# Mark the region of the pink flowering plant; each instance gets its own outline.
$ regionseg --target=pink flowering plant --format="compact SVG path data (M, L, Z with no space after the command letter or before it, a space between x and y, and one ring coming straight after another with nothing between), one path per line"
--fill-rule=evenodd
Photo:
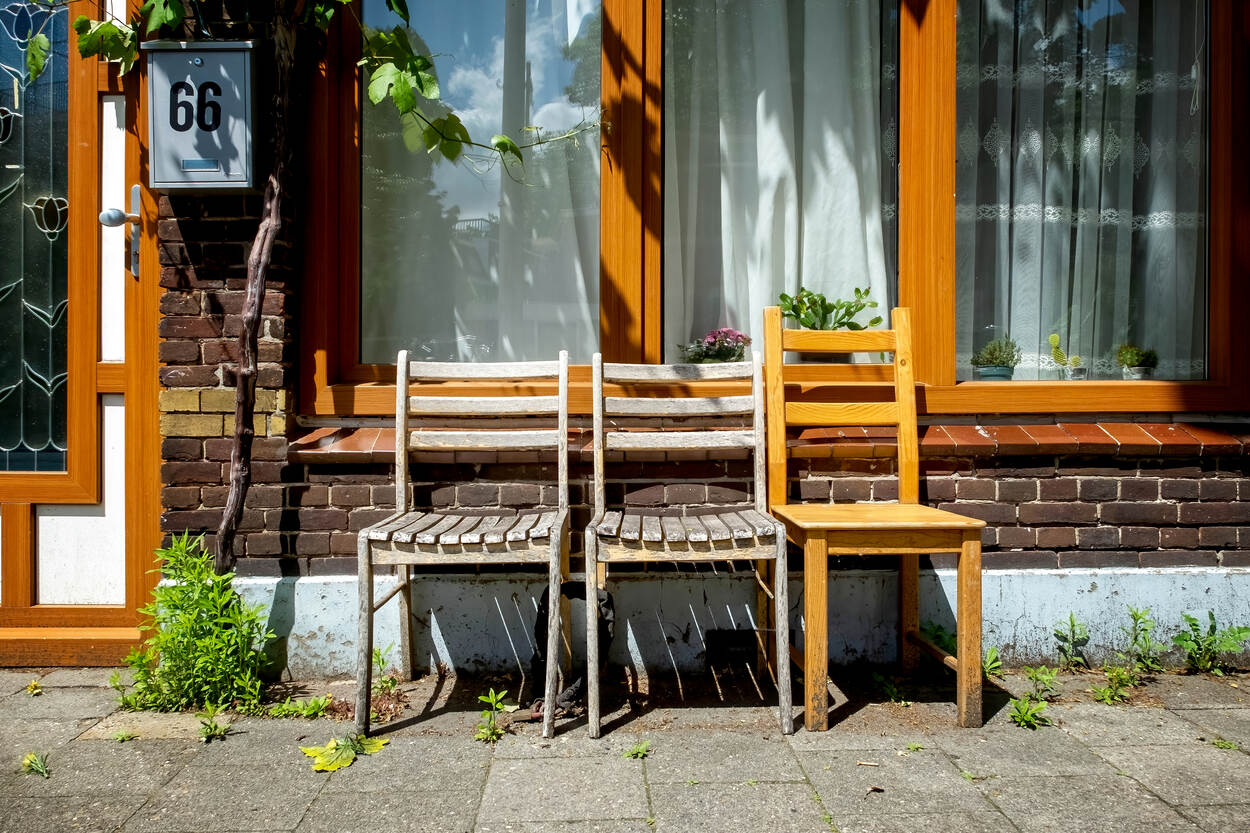
M744 360L746 349L751 343L751 338L745 334L732 328L726 327L710 331L703 337L679 347L684 362L691 363L733 362Z

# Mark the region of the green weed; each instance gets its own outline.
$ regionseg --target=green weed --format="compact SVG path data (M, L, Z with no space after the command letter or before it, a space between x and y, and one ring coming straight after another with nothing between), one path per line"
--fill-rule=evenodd
M1034 700L1029 694L1024 697L1013 699L1009 701L1012 707L1009 717L1012 722L1023 728L1034 730L1044 725L1049 725L1050 720L1044 713L1047 707L1044 701Z
M488 706L480 713L483 720L476 728L474 739L493 744L497 742L505 733L504 729L498 725L497 716L502 713L516 711L518 706L505 704L506 690L497 692L492 687L486 695L481 695L477 698Z
M123 743L138 738L137 734L129 731L121 730L113 734L113 740L119 743Z
M1052 669L1044 665L1035 667L1024 666L1024 671L1028 680L1032 683L1032 690L1031 695L1033 699L1040 702L1053 700L1059 693L1059 689L1056 683L1059 669Z
M1128 697L1126 691L1131 685L1132 676L1128 669L1120 666L1108 666L1104 668L1107 679L1108 685L1104 687L1095 686L1090 689L1094 696L1095 700L1111 705L1126 701Z
M956 654L957 644L956 635L938 624L930 621L926 621L920 625L920 632L935 645L950 654Z
M897 680L892 678L887 678L878 673L872 673L872 679L874 683L883 696L887 698L890 702L906 707L911 706L911 701L905 698L903 690L898 684Z
M208 744L215 740L223 740L229 733L230 729L228 724L220 724L216 721L216 717L222 710L220 706L208 706L202 711L195 714L200 721L199 735L201 742Z
M919 743L913 742L907 743L906 750L909 752L915 752L923 750L925 747Z
M1173 643L1184 650L1188 667L1196 672L1206 672L1219 676L1223 675L1222 665L1220 655L1241 650L1247 640L1250 640L1250 627L1241 626L1218 629L1214 612L1208 611L1209 626L1204 633L1196 618L1188 614L1181 614L1189 630L1183 631L1173 638Z
M640 760L648 757L651 749L651 741L647 740L642 740L625 752L622 757L629 759L636 759Z
M1001 679L1003 676L1003 667L999 656L999 652L996 646L990 646L987 651L982 663L983 675L987 678L997 678Z
M375 694L387 694L393 692L398 686L399 680L396 675L387 673L389 662L389 656L394 647L393 642L383 649L374 648L372 654L372 662L375 669L374 680L372 688Z
M271 705L265 713L269 716L277 718L296 718L315 719L323 716L333 700L332 695L327 694L322 697L317 697L302 701L292 699L288 697L283 703L278 703Z
M1153 634L1156 624L1150 617L1149 608L1137 609L1129 605L1128 609L1130 616L1130 626L1120 628L1128 638L1128 647L1126 652L1119 654L1120 660L1129 672L1132 686L1141 685L1141 675L1161 671L1162 667L1159 660L1159 653L1166 649L1165 645L1154 640Z
M28 752L23 758L21 762L21 771L25 774L29 775L33 774L38 775L46 779L50 778L50 771L47 764L47 753Z
M43 688L39 680L36 678L30 681L25 687L25 690L27 694L33 697L42 695L43 691Z
M1086 626L1077 620L1074 613L1070 612L1067 622L1057 623L1054 629L1054 635L1058 643L1058 649L1060 657L1060 669L1066 672L1072 672L1082 668L1088 668L1088 661L1084 653L1085 648L1089 641L1089 634Z
M1212 741L1212 745L1218 748L1226 750L1238 750L1239 746L1235 743L1221 738Z

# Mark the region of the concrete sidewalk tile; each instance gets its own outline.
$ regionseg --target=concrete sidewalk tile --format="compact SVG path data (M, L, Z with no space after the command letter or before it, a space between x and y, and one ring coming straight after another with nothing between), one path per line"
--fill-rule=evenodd
M479 794L484 783L491 756L489 746L469 738L457 739L434 737L396 737L377 754L359 757L351 766L333 773L322 794L346 792L358 793L388 791L409 791L416 789L447 791L471 790Z
M0 670L0 696L21 692L33 680L42 680L39 673L9 670Z
M98 740L94 741L76 741L61 747L49 754L47 762L52 778L23 777L18 794L33 796L79 796L97 794L146 794L157 790L180 772L199 751L197 744L181 741L155 740L150 741L136 740L125 743Z
M1243 750L1250 751L1250 709L1230 709L1186 710L1177 714L1196 726L1198 730L1195 734L1204 736L1208 741L1213 739L1212 735L1237 743Z
M130 733L141 739L154 740L158 739L199 741L200 720L192 713L124 712L113 712L95 724L79 737L83 740L112 740L119 731ZM219 723L229 722L230 715L224 713L216 718Z
M1046 727L1033 731L1014 726L1008 728L982 730L978 732L961 731L946 733L935 739L934 746L946 752L961 771L969 771L979 777L996 776L1069 775L1102 774L1107 772L1107 764L1086 747L1057 728Z
M35 831L73 831L77 833L110 833L117 830L144 801L144 796L125 795L82 797L19 797L5 794L0 819L0 833L31 833Z
M808 785L787 783L755 784L703 784L692 786L671 784L655 785L651 787L656 833L704 833L708 831L768 831L772 833L804 832L829 829L823 810Z
M116 710L118 697L113 690L105 688L52 688L44 691L41 695L32 697L23 691L0 699L0 719L42 719L71 720L90 717L100 718Z
M42 677L40 681L44 688L65 687L93 687L108 688L110 684L110 678L115 673L119 674L123 682L129 684L132 679L132 672L126 668L93 668L61 668L53 670Z
M1007 833L1013 829L1010 822L995 809L982 812L967 812L883 815L867 814L838 814L833 816L833 824L840 833L916 833L920 831L927 833Z
M543 739L540 733L512 734L505 735L494 747L493 754L496 759L592 757L618 757L645 739L646 735L628 731L617 730L595 740L589 737L583 725L560 733L550 739Z
M40 719L19 719L0 717L0 753L9 752L19 749L26 751L48 751L83 735L99 722L97 718L87 718L79 720Z
M779 732L767 735L721 731L689 732L689 731L665 733L653 746L647 761L647 778L649 783L683 783L691 779L704 783L742 783L749 780L765 782L804 781L804 776L793 751Z
M294 772L274 767L223 766L219 767L187 767L137 811L122 829L128 833L194 833L222 830L277 831L294 829L327 781L327 774L303 770Z
M333 738L355 733L352 724L342 721L263 718L238 718L231 723L230 732L224 740L206 744L202 753L192 762L192 766L290 766L296 769L307 769L312 761L299 750L301 746L321 746Z
M1095 746L1170 744L1181 744L1193 741L1201 734L1192 724L1165 709L1133 706L1111 706L1100 703L1079 703L1070 705L1053 705L1048 711L1063 731L1085 744Z
M959 811L983 811L990 808L975 786L961 777L958 769L942 752L923 750L900 756L889 750L883 754L858 752L806 752L800 754L800 760L811 782L816 788L826 808L832 813L945 813ZM860 761L879 764L875 766L860 765Z
M1201 833L1198 829L1173 809L1157 799L1130 778L1114 775L1102 776L1065 776L1049 778L996 778L981 783L987 796L1022 833L1126 833Z
M296 829L300 833L376 833L380 831L415 830L424 833L472 833L480 792L476 790L460 791L426 790L410 792L321 794L310 806ZM418 786L415 780L410 786Z
M641 762L615 757L598 759L531 759L497 760L492 765L483 796L479 819L483 822L527 821L560 821L606 819L632 819L648 817L648 807Z
M1100 747L1096 752L1114 766L1138 781L1157 796L1172 805L1202 805L1235 803L1243 801L1250 792L1250 756L1239 751L1218 749L1209 743L1196 742L1186 745L1119 747Z
M502 822L479 824L473 833L653 833L653 829L643 818L630 820L594 820L567 822Z
M1246 685L1244 680L1232 676L1220 678L1197 675L1183 675L1163 674L1150 684L1149 693L1162 702L1165 708L1177 710L1234 707L1250 707L1250 685Z
M1244 833L1250 824L1250 804L1230 804L1199 807L1187 807L1179 808L1180 813L1208 833Z

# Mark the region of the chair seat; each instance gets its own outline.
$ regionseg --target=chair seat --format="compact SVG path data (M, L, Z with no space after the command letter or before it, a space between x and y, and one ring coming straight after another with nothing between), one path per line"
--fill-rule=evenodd
M505 512L491 512L472 514L441 511L412 511L388 519L366 531L370 542L457 546L497 544L508 542L532 541L551 538L559 511L553 510L525 513Z
M985 521L922 505L890 503L859 503L855 504L793 504L772 506L771 512L785 523L806 531L818 530L879 531L904 530L969 530L985 528Z
M632 511L608 511L594 528L600 538L626 542L663 543L695 543L729 541L752 541L758 538L772 538L775 534L777 522L752 508L699 506L686 508L694 514L675 515L658 515ZM670 507L670 510L680 511L683 507Z

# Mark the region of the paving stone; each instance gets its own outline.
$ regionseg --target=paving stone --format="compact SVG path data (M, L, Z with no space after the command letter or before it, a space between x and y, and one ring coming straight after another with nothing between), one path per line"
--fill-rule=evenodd
M1169 744L1182 744L1195 740L1200 734L1191 723L1164 709L1135 706L1111 706L1100 703L1082 703L1078 704L1050 706L1052 718L1062 730L1081 742L1091 746Z
M229 767L238 766L275 766L292 767L297 770L310 768L312 761L299 750L301 746L321 746L333 738L353 733L355 728L350 723L325 719L313 720L257 718L240 718L231 723L230 734L223 740L205 745L202 753L192 762L193 766Z
M38 719L15 719L5 716L0 718L0 753L17 749L47 751L62 745L83 734L99 722L95 717L78 720Z
M1032 731L1013 726L1009 728L986 729L978 732L955 731L938 736L934 745L947 753L958 768L980 777L997 776L1064 775L1104 774L1108 766L1084 745L1053 726Z
M0 670L0 696L12 694L22 691L32 679L40 679L40 674L22 671Z
M0 816L0 833L31 833L35 831L79 831L85 833L110 833L117 830L144 801L144 796L124 795L84 797L20 797L4 794Z
M600 759L570 758L497 760L492 764L483 796L479 818L481 822L528 821L554 821L645 818L649 815L641 761L613 757Z
M503 822L480 824L475 828L475 833L653 833L653 828L642 818L632 820L596 820L565 822Z
M1213 734L1217 736L1236 743L1244 750L1250 751L1250 709L1211 709L1207 710L1186 710L1179 713L1184 719L1194 724L1201 730L1197 733L1211 740Z
M920 830L929 833L1005 833L1012 830L1010 822L999 812L991 810L983 812L966 812L918 814L872 815L839 814L833 816L833 824L840 833L915 833Z
M1250 819L1250 804L1229 804L1212 806L1179 808L1180 813L1208 833L1245 833Z
M273 767L211 767L193 766L185 768L135 813L122 829L128 833L200 833L204 831L235 830L274 831L295 829L329 777L324 773Z
M647 779L650 784L665 783L683 783L691 779L703 783L742 783L749 780L765 782L804 781L804 775L792 750L779 732L769 735L722 731L680 732L665 733L654 745L646 761Z
M674 729L700 730L715 729L730 731L781 731L775 703L771 708L766 706L752 707L730 706L704 707L684 707L653 709L634 716L624 712L603 716L604 736L621 729L635 733ZM578 731L584 731L584 725L578 722Z
M22 777L18 794L32 796L79 796L97 794L146 794L157 790L177 774L199 751L196 744L177 741L150 741L136 740L124 743L97 741L77 741L63 746L48 755L48 763L52 778Z
M800 753L799 758L810 781L816 788L826 809L833 813L946 813L960 811L982 812L990 808L975 786L961 777L959 770L942 752L923 750L903 756L890 752L879 754L841 751ZM859 765L860 761L879 764L875 767ZM871 787L881 787L882 791L870 791Z
M129 712L119 711L107 716L95 724L81 735L81 740L112 740L117 733L124 732L133 734L140 739L154 740L159 739L200 741L200 720L192 713ZM223 713L216 718L218 723L226 724L230 723L230 715Z
M505 735L494 747L493 754L496 759L513 758L584 757L618 757L648 737L643 734L619 730L597 739L589 738L584 725L558 732L554 738L546 739L541 737L541 731Z
M1223 750L1206 743L1194 743L1187 745L1113 747L1099 747L1096 752L1114 766L1139 782L1172 806L1238 803L1250 792L1250 756L1235 750Z
M756 785L736 784L702 784L691 786L671 784L656 785L651 788L656 833L673 833L730 830L783 832L829 830L824 811L807 784L761 784Z
M110 687L110 678L115 673L119 674L123 682L129 686L132 678L132 672L127 668L63 668L53 670L42 677L40 681L45 688L64 687Z
M409 783L409 791L385 793L340 793L332 795L321 794L311 805L296 829L298 833L377 833L381 831L417 830L423 833L469 833L473 830L480 790L463 791L423 790L416 792L410 791L419 783L415 780Z
M491 756L489 746L470 738L454 739L435 737L396 737L376 755L360 756L350 767L333 772L323 794L349 792L408 791L419 785L424 789L442 791L472 790L479 795L485 782Z
M1161 701L1166 708L1175 710L1216 708L1237 706L1250 707L1250 682L1243 676L1232 675L1222 678L1193 675L1164 674L1160 676L1147 687L1147 693Z
M117 709L117 693L110 689L92 688L50 688L38 696L31 696L23 692L0 698L0 720L11 719L40 719L73 720L89 717L100 718Z
M1100 776L1064 776L1049 778L995 778L980 783L986 795L1022 833L1141 833L1148 830L1152 833L1200 833L1197 828L1130 778L1114 775Z

